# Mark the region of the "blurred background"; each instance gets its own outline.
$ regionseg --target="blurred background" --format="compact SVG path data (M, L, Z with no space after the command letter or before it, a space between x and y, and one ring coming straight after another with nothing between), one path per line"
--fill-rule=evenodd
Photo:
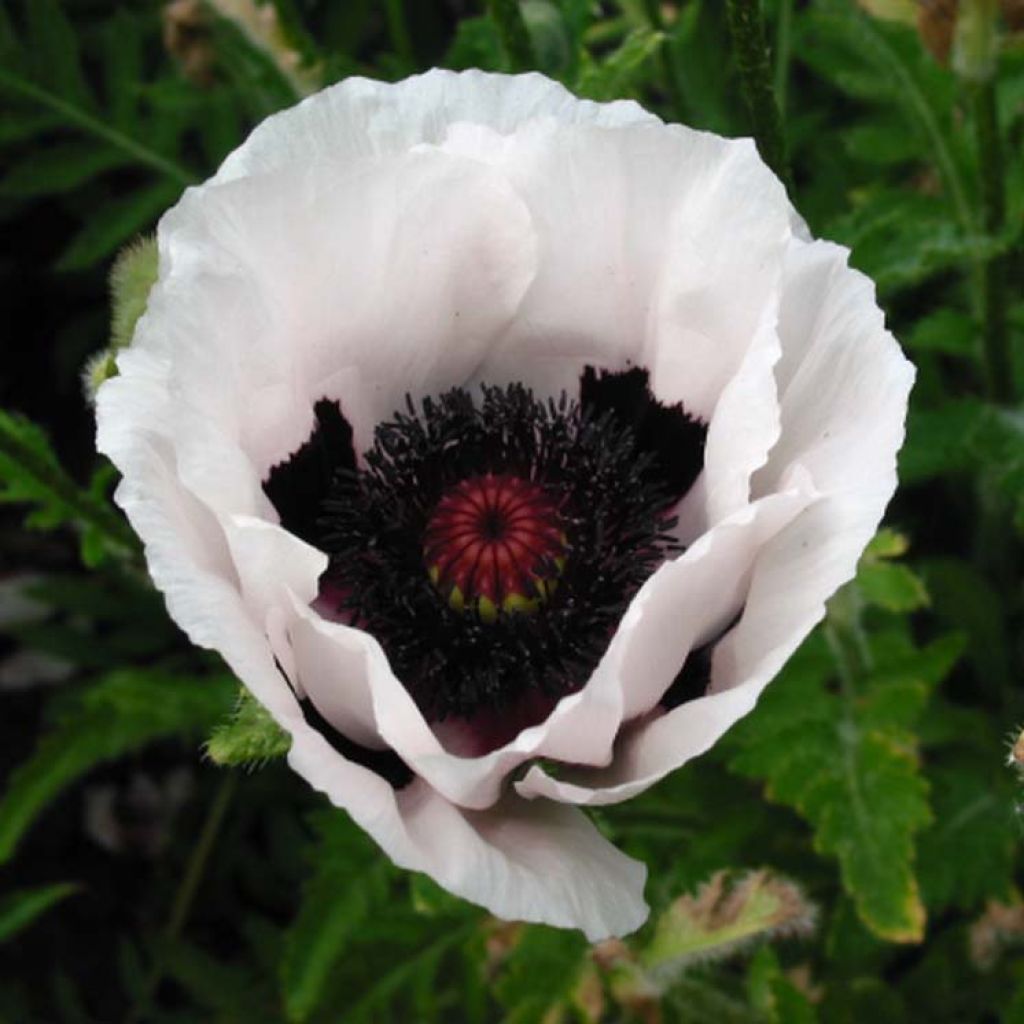
M1024 228L1024 4L1017 0L674 0L171 0L1 0L0 5L0 766L0 1020L15 1022L565 1022L1024 1022L1024 903L1020 898L1019 729L1024 718L1021 539L1024 528ZM116 253L152 227L188 183L204 180L256 122L322 86L357 73L391 81L432 66L542 71L593 100L633 97L665 118L731 136L754 134L814 233L849 245L919 372L896 499L858 574L758 708L709 753L636 800L594 815L609 837L650 866L651 923L629 940L590 947L578 933L502 923L390 864L371 842L289 770L221 664L185 643L147 583L133 538L109 500L115 473L95 456L88 384L131 325L112 321L107 286Z

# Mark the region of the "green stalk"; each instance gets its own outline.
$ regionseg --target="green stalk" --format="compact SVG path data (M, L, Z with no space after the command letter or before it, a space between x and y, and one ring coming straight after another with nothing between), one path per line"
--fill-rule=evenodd
M963 0L957 18L953 50L953 66L966 88L972 116L980 182L980 225L989 238L999 237L1006 225L1006 185L995 88L999 49L999 8L997 0ZM990 254L979 259L978 310L981 318L984 373L989 397L996 402L1011 403L1015 396L1012 360L1007 320L1006 287L1006 262L1003 254Z
M760 154L765 161L786 184L790 180L780 111L775 98L772 73L766 40L764 23L759 0L727 0L726 6L730 33L743 96L750 114L752 129Z
M415 56L411 36L406 23L404 1L400 0L386 0L386 14L391 40L396 52L403 62L410 68L415 67Z
M775 44L774 87L779 111L784 120L786 112L792 47L792 34L793 0L779 0Z
M659 4L659 0L645 0L644 6L647 19L652 29L664 35L658 52L662 75L675 116L681 122L685 121L685 105L674 56L672 52L672 41L666 30L665 22Z
M981 290L980 297L985 378L989 396L998 403L1011 403L1015 397L1013 370L1007 316L1006 289L1006 259L1001 253L985 258L981 269ZM981 188L982 224L988 236L998 236L1006 226L1006 191L1002 147L998 124L994 83L989 79L971 86L971 100Z
M487 0L488 11L498 30L511 71L526 71L536 67L536 61L531 40L518 0Z
M238 774L230 771L222 781L209 808L200 833L174 897L170 914L164 932L162 945L158 947L151 970L144 980L139 995L126 1017L125 1024L131 1024L142 1019L150 1008L149 1004L163 976L166 945L174 941L180 934L186 922L201 880L237 784Z

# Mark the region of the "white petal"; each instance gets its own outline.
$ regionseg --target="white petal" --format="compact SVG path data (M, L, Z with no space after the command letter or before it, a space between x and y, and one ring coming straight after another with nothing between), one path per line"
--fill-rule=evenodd
M397 792L379 776L344 759L305 721L254 612L244 604L222 527L177 480L172 449L143 422L145 412L160 408L142 401L132 382L117 378L102 389L98 407L100 447L132 474L118 488L118 499L145 544L151 574L166 597L171 614L196 644L218 650L230 668L293 738L289 759L294 769L352 815L399 865L426 872L455 894L483 905L499 916L583 929L592 941L627 933L642 925L648 910L641 896L647 869L619 852L575 809L526 804L510 794L493 810L475 813L458 810L421 780ZM261 558L282 539L273 528L241 522L235 545ZM257 604L262 604L269 580L257 570L247 585Z
M826 599L854 574L860 554L873 535L896 485L896 454L903 440L908 395L915 372L886 328L869 279L847 267L847 250L824 242L795 245L788 268L780 325L784 354L778 369L781 404L781 436L765 467L754 478L755 493L766 493L797 462L807 467L828 500L808 512L767 549L753 581L747 616L716 652L711 685L719 690L750 680L755 685L776 670L823 613Z
M752 708L759 694L823 615L827 599L854 574L857 560L876 528L895 486L895 458L903 437L903 424L913 371L886 330L869 281L846 267L846 251L826 243L796 243L791 254L779 326L785 356L777 368L781 398L781 436L766 465L754 478L755 495L783 486L794 470L809 471L821 497L763 545L753 566L742 618L715 648L708 695L626 729L617 747L614 765L605 772L573 772L566 782L555 781L534 767L516 787L523 794L597 805L627 799L685 760L707 749L727 727Z
M225 160L215 180L220 181L271 172L288 165L300 165L317 158L347 160L405 152L416 144L438 142L452 124L463 122L486 125L505 135L538 117L551 116L564 123L625 124L659 121L630 100L599 104L576 98L559 84L537 73L514 76L486 73L474 70L460 73L436 69L392 85L353 76L308 98L295 107L266 119L251 134L248 139Z
M648 910L642 896L647 868L616 850L577 809L548 804L529 804L512 795L488 812L465 812L453 806L420 780L397 792L379 777L337 755L315 731L297 732L289 757L289 764L372 835L398 866L427 873L452 893L484 906L499 917L582 929L590 941L631 933L645 921Z
M597 764L607 760L621 717L621 701L607 700L608 684L564 699L545 722L527 729L503 747L480 757L464 757L449 753L427 723L409 693L395 675L379 643L369 633L335 622L328 622L297 600L292 604L290 624L299 675L306 691L322 715L335 727L366 746L390 746L408 766L447 799L465 808L480 810L493 806L501 797L508 773L533 756L571 757Z
M556 781L536 766L515 787L525 797L541 796L587 804L613 803L629 798L710 747L725 730L754 704L721 694L690 701L664 714L655 708L691 652L720 633L751 599L749 589L762 549L802 515L817 498L808 478L796 475L788 489L751 505L708 532L680 558L660 569L644 587L637 620L624 623L621 680L625 725L616 743L613 761L606 769L569 768Z
M621 370L632 363L649 367L656 397L708 418L762 325L774 323L784 249L791 234L790 209L782 186L760 160L750 140L728 141L712 135L654 122L608 128L585 124L566 124L550 116L527 124L510 137L482 124L453 124L440 149L488 164L504 174L528 207L538 238L538 270L517 319L479 372L490 380L522 379L546 395L572 386L587 363Z
M160 224L161 275L133 344L165 358L183 409L241 446L261 474L307 440L313 402L326 395L326 386L344 386L345 412L357 430L357 448L367 447L375 424L402 405L405 393L435 392L471 375L512 318L534 271L534 237L525 206L498 174L477 164L432 151L350 163L306 162L265 175L190 190Z

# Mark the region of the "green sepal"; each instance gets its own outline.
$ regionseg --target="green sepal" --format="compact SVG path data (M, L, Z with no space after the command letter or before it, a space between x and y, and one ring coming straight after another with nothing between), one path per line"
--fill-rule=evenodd
M222 766L244 766L255 767L286 755L290 747L291 737L274 720L268 711L244 688L240 688L236 705L229 719L214 729L206 743L206 753L211 760Z

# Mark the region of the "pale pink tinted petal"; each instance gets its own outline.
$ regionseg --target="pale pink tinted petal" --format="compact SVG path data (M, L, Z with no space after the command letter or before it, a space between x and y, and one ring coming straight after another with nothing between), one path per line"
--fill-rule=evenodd
M615 849L577 809L547 804L530 805L511 794L489 812L460 811L419 779L397 793L378 776L339 757L319 735L308 731L297 737L289 756L290 765L370 833L398 866L427 873L452 893L484 906L499 917L582 929L591 941L632 932L648 916L642 893L647 869Z
M588 804L606 803L628 798L687 758L706 750L730 723L754 706L758 695L823 615L826 601L853 573L862 550L873 534L895 486L895 457L903 438L903 424L913 371L886 330L867 279L845 267L845 251L823 243L797 244L791 260L779 329L786 355L779 366L782 432L765 468L755 476L755 494L783 484L795 467L807 468L822 496L762 546L754 566L741 619L714 649L708 696L627 729L617 746L614 765L605 773L575 773L560 783L534 768L518 786L521 793Z
M567 768L558 782L534 767L515 787L525 797L543 796L585 803L612 803L634 795L709 747L736 718L741 701L703 698L685 703L663 715L656 706L692 650L720 634L750 599L749 590L761 550L817 500L808 477L793 480L791 488L757 502L712 529L679 559L659 570L647 585L645 614L636 622L623 623L622 694L626 724L615 745L614 761L605 769Z
M514 136L503 136L482 124L455 124L441 145L443 151L485 162L503 173L528 207L538 238L538 270L518 317L479 371L487 379L522 379L545 395L571 388L586 363L620 370L631 364L648 366L657 398L709 418L726 383L734 375L760 326L773 323L784 249L790 234L789 206L779 181L766 169L749 140L730 141L677 126L638 124L609 129L548 118L523 126Z
M592 698L582 701L579 694L564 699L546 722L524 730L506 746L480 757L461 757L447 751L393 671L379 643L369 634L340 623L326 621L296 599L291 608L292 633L299 675L311 700L334 727L369 746L381 746L375 735L398 754L405 763L447 799L466 808L485 809L500 799L506 774L539 752L552 757L571 750L598 763L607 757L621 713L615 706L606 707ZM595 729L580 729L589 722Z
M360 450L368 445L375 423L402 405L405 393L435 392L471 375L512 318L534 271L534 237L525 206L495 171L434 151L343 164L307 161L266 175L190 190L160 224L161 276L137 333L136 344L163 354L170 361L172 378L192 410L242 446L261 473L307 440L313 403L348 372L348 390L363 392L350 411Z
M767 549L754 579L746 616L716 652L711 683L717 689L727 689L749 680L753 686L763 685L824 612L824 600L853 575L862 550L874 533L896 484L896 454L903 440L907 399L915 372L886 328L869 280L846 266L847 250L818 242L795 247L788 270L780 326L785 354L779 368L782 434L765 468L755 476L755 491L772 489L795 461L807 466L828 500L809 511Z
M677 511L679 521L674 533L685 544L690 544L713 524L725 519L749 502L751 477L766 461L769 452L779 436L779 411L773 369L781 354L776 327L776 310L768 307L738 370L722 391L710 420L705 447L704 471L699 483L684 498Z

